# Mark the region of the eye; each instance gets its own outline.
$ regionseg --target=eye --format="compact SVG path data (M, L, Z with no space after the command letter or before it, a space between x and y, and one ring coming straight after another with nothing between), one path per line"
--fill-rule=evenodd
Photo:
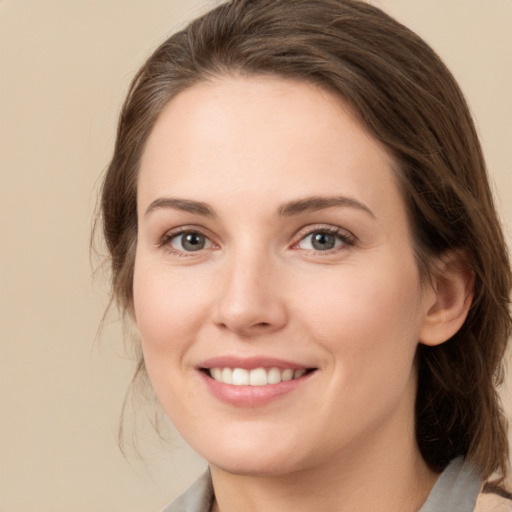
M187 231L172 235L171 233L166 241L174 250L182 252L197 252L211 247L212 243L204 234L194 231Z
M312 231L303 237L296 245L297 248L305 250L320 251L329 251L340 248L347 245L353 245L353 240L347 235L337 229L317 229L319 230Z

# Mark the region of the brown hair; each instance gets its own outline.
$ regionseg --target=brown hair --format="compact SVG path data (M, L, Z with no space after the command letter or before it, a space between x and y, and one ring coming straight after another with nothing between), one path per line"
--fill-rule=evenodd
M481 148L466 102L452 75L429 46L418 36L375 7L356 0L234 0L217 7L165 41L144 64L133 81L121 113L114 154L104 181L101 200L104 234L111 258L113 295L124 312L131 311L133 273L137 231L136 192L139 162L146 141L160 112L171 98L194 83L229 74L257 75L268 74L315 83L337 94L352 106L365 128L388 149L394 160L412 226L418 263L424 277L433 272L431 261L452 250L463 251L475 275L474 300L465 324L452 339L436 347L418 346L418 388L416 408L416 437L423 457L432 469L441 471L452 458L461 455L478 467L486 480L492 474L503 478L507 473L508 449L506 425L496 388L502 381L504 356L510 327L508 304L511 276L506 247L491 195ZM144 364L140 360L137 373L144 374Z

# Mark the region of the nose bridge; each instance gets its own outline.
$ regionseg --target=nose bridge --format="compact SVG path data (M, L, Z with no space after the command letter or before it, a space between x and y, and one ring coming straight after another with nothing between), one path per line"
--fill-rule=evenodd
M216 322L220 325L244 336L264 331L268 332L281 328L286 322L286 306L282 293L282 289L279 285L280 280L279 276L278 263L270 251L263 247L255 248L251 242L233 249L226 259L221 274L221 285L219 289L216 313Z

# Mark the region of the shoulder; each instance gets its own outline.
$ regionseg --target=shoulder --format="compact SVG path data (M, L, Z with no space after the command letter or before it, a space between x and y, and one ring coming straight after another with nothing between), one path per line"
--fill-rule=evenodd
M487 493L481 492L478 496L474 512L512 512L512 500L493 493Z
M475 509L475 503L479 492L481 488L481 481L479 473L472 465L466 462L461 458L456 458L447 466L436 482L427 500L419 511L422 512L473 512Z
M160 512L208 512L210 511L213 498L213 489L209 470L207 470L183 493L179 496L170 504Z

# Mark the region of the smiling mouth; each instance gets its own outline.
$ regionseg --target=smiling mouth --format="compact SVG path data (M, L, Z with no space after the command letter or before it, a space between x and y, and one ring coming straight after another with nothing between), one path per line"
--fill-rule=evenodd
M283 369L275 367L269 368L258 367L250 370L243 368L215 367L213 368L204 368L202 369L209 377L218 382L238 386L263 386L279 384L279 383L298 379L308 374L312 373L316 369L305 369L307 368L297 369L287 368Z

